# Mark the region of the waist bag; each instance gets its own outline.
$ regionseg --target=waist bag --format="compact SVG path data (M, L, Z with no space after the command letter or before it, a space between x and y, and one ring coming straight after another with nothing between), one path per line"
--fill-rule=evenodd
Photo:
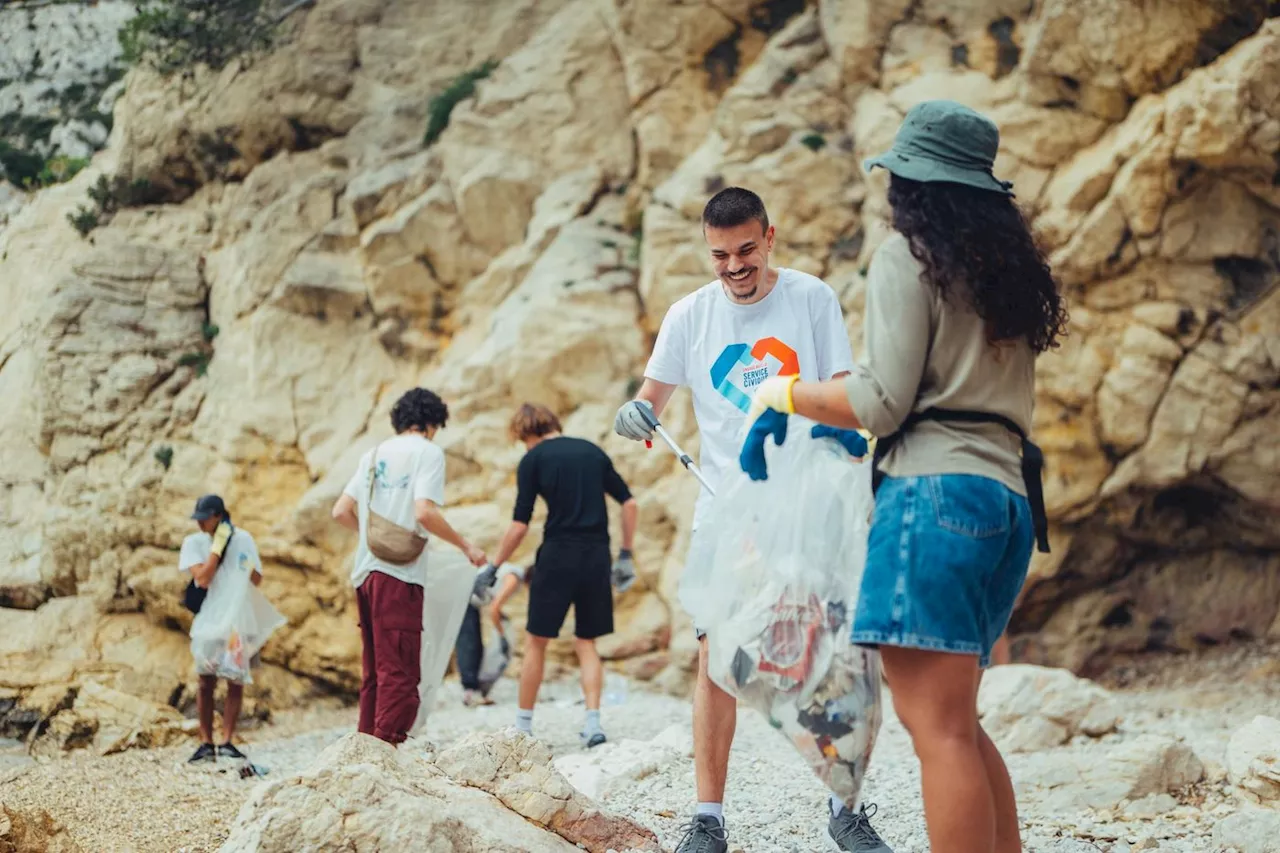
M1042 477L1044 462L1043 453L1017 424L1008 418L997 414L964 410L948 410L931 408L920 412L913 412L905 420L896 432L877 441L872 460L872 489L876 491L885 476L878 466L908 430L923 421L997 424L1015 434L1021 441L1021 467L1034 527L1038 551L1049 554L1048 523L1043 494Z
M370 552L381 561L394 565L407 565L416 561L426 546L427 539L417 534L415 530L407 529L379 514L373 510L372 505L377 468L376 461L377 448L375 447L369 474L369 487L367 504L366 541Z

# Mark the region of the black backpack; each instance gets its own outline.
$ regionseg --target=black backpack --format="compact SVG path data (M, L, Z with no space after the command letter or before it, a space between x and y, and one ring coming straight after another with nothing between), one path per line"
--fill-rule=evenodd
M208 589L198 587L192 578L185 589L182 598L182 605L193 614L198 614L207 596ZM235 529L228 518L227 522L231 529L231 533L228 539L227 545L219 556L218 563L219 567L224 558L231 539L235 533Z

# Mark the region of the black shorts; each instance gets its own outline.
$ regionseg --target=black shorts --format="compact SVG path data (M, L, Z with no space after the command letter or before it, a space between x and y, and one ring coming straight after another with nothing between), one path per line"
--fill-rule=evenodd
M580 639L593 639L613 632L613 603L611 583L611 555L608 540L557 539L544 542L538 550L530 582L528 598L529 605L526 629L532 635L544 638L558 637L571 603L574 607L575 635Z

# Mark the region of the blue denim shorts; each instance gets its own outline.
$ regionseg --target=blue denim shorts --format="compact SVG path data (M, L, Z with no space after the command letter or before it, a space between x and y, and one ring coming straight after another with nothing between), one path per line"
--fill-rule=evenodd
M886 477L879 487L869 536L867 560L852 632L853 643L869 646L887 645L978 656L982 667L987 667L993 645L1003 633L1027 573L1034 542L1033 524L1028 500L994 479L971 475L940 475L902 478Z

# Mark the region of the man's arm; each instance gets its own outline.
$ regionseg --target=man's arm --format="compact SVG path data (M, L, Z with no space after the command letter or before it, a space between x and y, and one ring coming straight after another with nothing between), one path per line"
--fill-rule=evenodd
M529 527L527 523L518 521L513 521L508 528L491 563L496 566L501 566L507 562L516 549L520 546L528 531Z
M622 550L629 552L632 550L634 538L638 523L638 504L634 498L630 498L622 504Z
M415 517L425 530L462 551L475 566L482 566L486 561L483 551L471 544L456 531L443 516L434 502L427 499L415 500Z
M514 594L520 583L520 578L515 574L507 574L503 578L496 593L489 607L489 617L501 633L502 608L506 601Z
M339 498L332 509L331 516L338 524L354 532L359 532L359 526L356 500L344 492Z
M653 408L655 415L661 415L675 390L678 386L646 377L634 399L648 402Z

